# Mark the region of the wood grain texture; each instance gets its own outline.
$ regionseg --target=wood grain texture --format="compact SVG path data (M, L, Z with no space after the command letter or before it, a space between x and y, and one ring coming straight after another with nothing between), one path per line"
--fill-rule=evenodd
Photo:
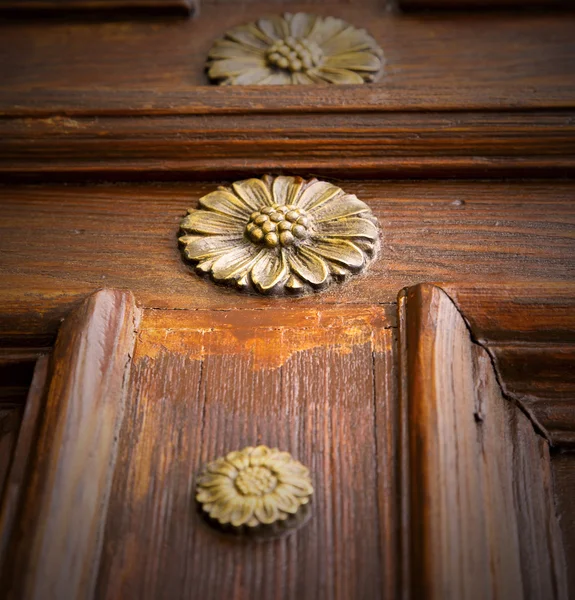
M55 346L45 407L23 495L3 565L1 586L7 598L36 598L44 600L91 597L95 583L113 466L116 454L116 438L123 414L126 379L134 344L138 314L131 293L102 290L88 299L64 324Z
M557 512L561 526L567 566L569 593L570 598L575 596L575 505L573 501L575 490L575 454L571 452L553 454L551 463L553 474Z
M383 228L383 244L379 259L373 263L366 275L318 295L299 299L277 299L243 296L198 277L183 263L177 244L178 225L187 208L196 206L199 198L215 188L217 183L142 185L0 187L0 251L2 255L0 301L0 339L3 344L51 344L60 321L82 298L104 285L133 291L141 305L148 308L225 309L243 308L281 308L342 303L394 303L399 289L423 281L452 281L496 285L524 281L544 298L550 282L573 278L575 187L571 182L554 182L553 186L540 182L343 182L337 184L369 204Z
M518 284L481 285L449 284L442 286L453 299L467 320L475 338L490 353L504 394L518 402L554 445L575 446L575 379L573 375L575 364L575 287L570 281L561 283L548 285Z
M32 380L24 407L18 408L19 420L17 435L14 440L9 460L6 464L6 478L1 488L0 521L0 572L7 558L6 552L12 532L16 524L15 520L24 492L26 479L29 474L28 469L31 458L34 454L34 445L36 441L46 392L50 356L46 354L37 359Z
M453 175L480 176L568 174L575 171L575 111L534 111L466 112L462 111L414 113L377 110L367 113L349 111L336 114L318 112L317 105L312 111L292 114L189 115L176 112L150 116L144 111L134 112L128 116L96 116L92 114L65 116L7 118L0 120L0 175L4 180L28 176L118 179L174 178L213 175L219 177L276 169L278 164L293 171L313 171L335 175L439 177Z
M395 592L395 489L394 458L395 428L394 333L383 309L369 306L316 309L314 313L297 309L222 313L218 311L145 311L136 347L127 408L112 491L97 593L98 598L299 598L391 598ZM280 447L310 467L315 490L311 518L306 525L287 537L259 543L225 538L207 526L194 507L194 478L204 463L228 451L259 443Z
M404 9L432 9L436 8L447 9L500 9L537 7L542 8L557 8L572 9L574 5L568 0L398 0L399 6Z
M141 14L142 11L150 12L155 15L173 12L181 14L195 14L199 8L199 0L0 0L0 15L4 16L11 15L26 16L36 18L47 15L71 17L78 13L83 14L98 15L112 13Z
M24 405L32 379L36 362L39 356L46 351L45 349L33 348L4 348L0 347L0 409L19 409Z
M476 106L482 99L491 98L492 106L528 106L535 101L545 106L568 102L567 108L572 108L575 93L571 76L575 45L572 34L575 15L521 14L427 15L393 15L387 9L384 2L255 2L235 2L232 11L225 4L211 3L202 5L202 18L187 21L114 23L0 23L0 62L2 66L4 109L29 103L48 108L52 92L66 100L65 92L78 94L67 98L67 107L74 110L113 104L117 96L132 90L133 103L120 102L122 108L147 107L157 104L157 94L165 94L164 108L177 105L192 108L202 102L204 112L231 105L243 110L289 104L298 108L346 104L376 106L389 104L401 107L448 105L453 108ZM308 12L342 18L358 28L366 28L386 52L386 75L378 85L347 89L320 86L305 91L280 89L222 90L208 87L204 69L205 58L214 40L231 28L283 10Z
M567 597L565 562L560 531L554 508L548 443L537 434L528 418L502 395L487 352L472 341L465 322L449 297L439 288L424 284L410 289L403 303L406 347L402 350L403 394L407 400L407 438L401 445L408 453L410 479L404 492L409 499L410 570L412 590L416 597L449 599L528 598L545 600Z
M6 479L8 474L22 419L22 407L16 407L8 409L0 408L0 498L4 489Z

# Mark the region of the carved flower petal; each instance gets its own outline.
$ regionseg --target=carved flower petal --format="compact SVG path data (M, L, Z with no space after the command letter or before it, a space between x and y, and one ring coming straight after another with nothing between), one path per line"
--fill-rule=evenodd
M237 477L237 469L230 463L224 458L220 458L210 463L206 467L206 471L210 473L219 474L223 475L229 478Z
M306 73L300 72L293 72L291 75L292 83L302 85L309 85L315 83L314 79Z
M235 85L253 85L260 84L269 77L271 72L269 68L265 67L250 69L232 78Z
M265 446L261 445L252 449L249 455L249 462L251 466L259 466L265 464L267 464L267 460L271 454L271 450Z
M202 197L199 201L200 205L208 210L233 217L244 222L249 216L252 211L246 203L235 195L227 191L221 190L217 190Z
M254 513L257 519L263 524L271 524L279 518L278 507L274 500L273 495L264 495L256 505Z
M254 497L239 497L235 503L230 515L230 521L231 525L238 527L246 524L253 519L256 505L256 500Z
M351 242L339 239L329 239L327 238L323 241L316 240L313 247L314 252L327 259L343 265L354 270L360 269L364 263L364 255L358 247Z
M200 488L196 496L197 500L202 503L211 503L216 502L220 500L229 498L230 493L236 493L232 491L230 492L228 488L217 487L213 488Z
M322 70L326 70L326 68L341 69L347 69L357 71L371 71L376 72L380 70L382 66L381 59L369 52L364 51L362 52L348 52L336 55L326 58Z
M239 43L245 46L260 49L265 51L274 40L265 34L254 24L249 24L247 25L239 26L227 32L226 37Z
M375 241L378 239L378 231L376 226L369 220L359 217L350 217L352 218L323 222L319 228L318 237L363 238Z
M242 44L232 40L221 39L215 42L208 55L209 58L213 60L224 59L231 59L249 57L265 57L265 48L256 48Z
M308 211L311 211L315 208L326 202L343 191L338 187L326 182L314 181L302 192L297 202L298 206Z
M198 484L205 488L218 487L227 487L232 484L232 480L227 476L219 473L215 474L207 473L203 473L198 479Z
M361 201L354 195L349 194L345 194L335 198L330 202L322 205L311 211L314 215L314 222L319 223L344 217L348 217L360 214L364 212L369 213L370 209L365 203Z
M349 26L326 42L322 46L322 50L326 56L332 56L344 52L355 52L363 50L374 50L378 48L377 44L373 38L364 30L359 29Z
M276 487L276 491L279 493L291 494L296 497L307 496L313 493L313 488L307 478L295 476L287 476L281 473L278 479L281 483Z
M187 235L179 238L179 240L184 246L184 253L187 258L191 260L205 260L222 254L231 251L236 248L241 237L234 238L227 236L211 236Z
M294 272L313 286L319 286L326 282L329 272L325 261L315 254L311 252L302 246L293 254L289 255L289 263Z
M262 250L258 251L252 244L244 243L243 245L239 245L232 250L220 256L213 264L211 270L213 278L220 281L233 280L238 280L248 273L264 251Z
M272 495L274 501L280 510L286 513L295 514L300 506L300 504L294 496L290 494L286 493L279 492L276 490Z
M364 84L364 79L358 74L351 70L330 68L322 66L322 68L316 71L318 76L327 82L337 84L349 85Z
M295 204L303 185L303 179L296 177L279 176L274 180L272 189L274 202L278 204Z
M275 16L263 19L259 19L257 23L260 30L266 34L266 35L274 40L282 40L290 35L289 27L285 19L280 16Z
M192 210L182 221L180 226L182 230L196 233L211 234L230 235L237 236L242 234L243 230L243 223L239 218L230 216L226 214L215 213L203 210Z
M272 251L263 253L252 269L251 274L252 281L256 287L260 292L265 293L272 291L274 287L286 281L289 275L289 271L282 253L276 253Z
M269 71L269 73L267 77L259 82L260 85L286 85L291 83L291 78L290 74L286 71L282 71L273 72Z
M243 73L244 71L256 68L262 68L266 66L265 60L263 57L253 56L246 56L241 58L227 59L214 61L209 68L209 77L213 79L227 78Z
M318 19L307 37L321 46L348 26L347 23L340 19L332 17L328 17L324 19Z
M259 179L254 178L233 183L233 188L237 195L250 207L252 211L255 211L266 205L272 205L273 203L272 197L269 188Z
M237 451L233 451L228 453L225 458L227 462L231 464L239 470L245 469L250 465L249 456L254 448L248 447L243 450Z
M304 13L296 13L288 18L291 36L297 39L306 38L314 26L317 19L317 16Z

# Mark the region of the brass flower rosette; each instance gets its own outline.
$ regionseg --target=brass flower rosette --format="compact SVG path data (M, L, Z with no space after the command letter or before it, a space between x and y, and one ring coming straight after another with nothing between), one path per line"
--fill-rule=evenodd
M210 51L207 65L208 75L211 80L222 85L346 84L361 84L375 81L383 71L383 52L374 39L364 29L358 29L341 19L333 17L323 17L302 13L293 14L287 13L282 16L276 16L260 19L256 22L236 27L226 32L223 38L216 41Z
M207 464L197 480L196 499L209 522L223 531L240 534L275 535L303 524L310 513L306 510L313 493L313 488L309 475L309 470L287 452L264 446L257 446L231 452Z
M265 176L260 179L250 179L233 183L230 187L221 187L200 199L200 209L191 209L182 222L180 240L185 258L195 262L198 271L210 275L215 281L264 294L302 293L322 289L335 281L340 281L364 270L377 253L380 234L376 219L368 206L354 195L345 192L334 184L313 179L306 181L299 177L277 176Z

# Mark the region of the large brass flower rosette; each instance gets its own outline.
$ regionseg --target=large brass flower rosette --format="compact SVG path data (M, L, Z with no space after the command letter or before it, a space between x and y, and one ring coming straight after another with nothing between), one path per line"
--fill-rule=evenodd
M179 239L185 258L195 262L198 271L210 275L215 281L231 285L241 290L250 290L265 294L303 293L324 288L334 281L340 281L365 269L377 252L380 235L376 219L368 206L354 195L348 194L334 184L313 179L308 182L299 177L277 176L266 176L233 183L231 187L221 187L200 199L200 209L191 209L181 224L182 235Z
M214 82L225 85L339 84L361 84L375 81L383 71L383 52L376 42L365 30L356 28L341 19L301 13L293 14L287 13L282 16L263 18L256 22L234 28L225 33L224 37L215 42L209 54L207 66L209 78Z

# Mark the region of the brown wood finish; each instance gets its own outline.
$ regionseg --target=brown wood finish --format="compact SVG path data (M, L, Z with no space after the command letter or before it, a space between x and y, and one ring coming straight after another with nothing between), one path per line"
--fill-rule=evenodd
M145 311L136 347L125 421L120 434L119 455L111 494L97 596L101 598L337 598L393 598L396 586L394 445L395 433L394 330L387 309L370 306L312 309L224 311ZM194 508L194 479L202 464L228 451L259 443L284 449L309 466L315 489L311 519L306 525L287 537L259 543L226 538L209 528Z
M194 14L199 8L199 0L0 0L0 16L11 15L26 15L33 18L46 15L70 17L77 13L94 15L94 14L123 12L132 16L142 11L151 12L156 15L162 13L175 11L181 14Z
M28 468L31 458L34 454L34 445L36 441L43 407L45 399L50 356L44 355L39 357L35 365L34 374L29 390L25 406L18 409L19 419L17 435L14 436L9 458L6 467L6 478L0 488L0 576L3 564L7 557L6 551L13 530L16 525L15 518L23 496L27 477L29 475Z
M40 176L143 179L151 177L165 179L211 174L221 177L231 173L236 175L276 169L278 165L295 172L340 173L375 177L392 176L446 176L454 173L467 176L501 176L513 172L532 176L571 173L575 167L575 111L522 111L504 110L496 112L434 111L426 114L383 110L368 112L351 111L334 114L329 109L322 113L315 110L282 115L191 115L175 109L164 115L149 115L147 111L132 111L129 116L115 115L96 116L88 111L80 115L2 119L0 123L0 173L5 178Z
M65 321L54 349L46 400L38 435L29 465L29 477L25 479L19 501L18 512L3 559L1 587L7 598L36 598L40 599L91 598L97 571L111 480L111 474L116 454L116 439L123 415L125 392L138 317L132 294L103 290L92 296ZM16 472L15 478L23 483L23 472ZM15 507L8 505L8 518Z
M448 284L443 286L465 317L475 338L491 355L504 395L517 401L554 445L575 446L575 331L575 285L566 282L554 284L538 285L533 283L468 285Z
M398 0L398 3L401 8L408 9L414 8L419 9L439 8L446 9L491 9L528 8L532 7L547 8L557 8L572 9L574 5L568 0Z
M569 598L575 597L575 504L573 500L573 493L575 489L575 453L568 452L553 454L551 463L554 479L557 512L561 527L566 559L569 590Z
M83 298L103 285L132 290L144 308L281 308L340 303L394 303L400 287L423 281L478 282L477 289L490 282L493 290L504 280L510 283L525 281L544 299L551 283L573 277L575 186L570 182L460 182L345 182L338 185L367 202L380 220L384 235L381 254L365 276L316 296L283 300L243 296L198 277L183 263L176 241L179 222L188 207L196 206L199 198L215 188L217 183L192 184L12 187L0 188L0 248L3 255L1 269L3 285L0 291L0 339L3 344L50 344L63 317Z
M403 492L407 498L410 563L408 569L414 597L446 599L529 598L535 599L568 598L563 545L554 506L549 448L546 440L538 435L532 424L520 409L502 396L488 353L473 342L465 322L455 305L441 289L430 285L421 285L409 290L402 305L406 312L401 321L406 327L401 356L403 417L406 423L402 447L410 473Z

